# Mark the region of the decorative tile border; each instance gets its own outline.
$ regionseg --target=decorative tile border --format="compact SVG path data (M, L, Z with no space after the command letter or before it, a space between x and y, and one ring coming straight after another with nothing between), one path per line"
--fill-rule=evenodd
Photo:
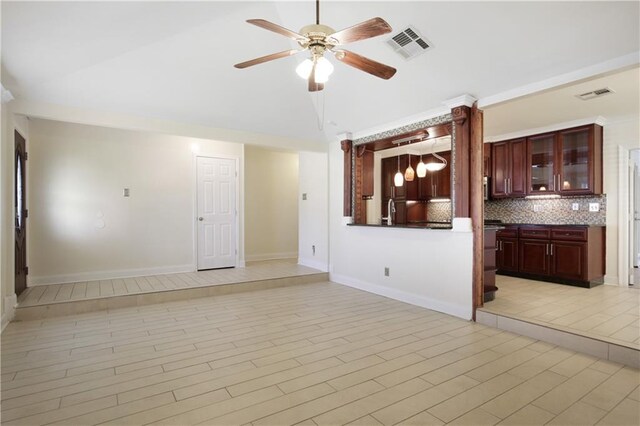
M399 135L420 129L448 123L452 121L452 117L450 113L420 121L403 126L367 136L356 139L353 140L353 145L355 146L371 142L393 136Z

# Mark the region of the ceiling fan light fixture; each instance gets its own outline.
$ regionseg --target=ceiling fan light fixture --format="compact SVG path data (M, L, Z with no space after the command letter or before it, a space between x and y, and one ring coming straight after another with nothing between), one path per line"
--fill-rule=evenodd
M310 76L311 72L313 68L313 61L307 58L301 63L296 67L296 72L298 76L305 80L307 80Z
M319 57L316 61L315 75L314 78L316 83L326 83L328 80L334 69L333 65L330 61L323 57Z

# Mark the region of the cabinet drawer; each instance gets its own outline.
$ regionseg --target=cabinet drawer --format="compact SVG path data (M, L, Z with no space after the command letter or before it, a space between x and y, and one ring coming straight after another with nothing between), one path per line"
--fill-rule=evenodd
M513 228L508 228L502 229L497 231L497 236L499 237L516 238L518 235L518 228L516 227L511 227Z
M537 227L521 227L519 230L519 235L521 238L536 239L550 239L551 231L549 228Z
M587 241L587 228L553 228L551 231L551 238L555 240L580 241Z

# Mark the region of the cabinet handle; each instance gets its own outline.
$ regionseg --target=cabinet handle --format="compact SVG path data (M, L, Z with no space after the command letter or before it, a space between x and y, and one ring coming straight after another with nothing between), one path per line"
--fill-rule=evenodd
M545 244L545 255L547 255L548 257L549 253L549 244Z
M553 244L550 244L550 255L553 256Z

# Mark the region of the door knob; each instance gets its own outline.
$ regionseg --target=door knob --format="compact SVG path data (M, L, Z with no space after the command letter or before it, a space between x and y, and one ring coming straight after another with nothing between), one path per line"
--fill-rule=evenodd
M202 217L198 217L199 222L200 221L203 221L205 219Z

